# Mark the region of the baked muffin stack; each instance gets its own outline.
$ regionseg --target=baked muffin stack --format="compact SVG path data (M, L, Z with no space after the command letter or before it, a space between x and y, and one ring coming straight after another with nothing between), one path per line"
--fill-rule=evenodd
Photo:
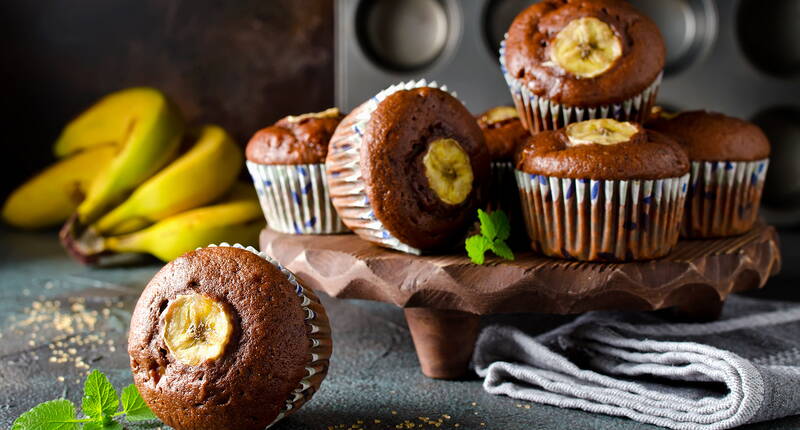
M507 211L514 231L527 230L531 248L548 256L585 261L614 262L660 258L670 252L680 238L719 237L747 232L755 222L768 164L769 144L757 126L718 114L694 112L670 116L652 114L665 62L665 46L656 24L624 0L543 0L522 11L512 23L500 50L500 69L506 79L515 107L498 107L473 117L458 99L444 88L424 80L399 83L378 93L344 117L336 110L285 118L256 134L248 146L248 161L270 228L289 233L336 233L348 230L377 245L413 254L453 251L461 246L479 208Z

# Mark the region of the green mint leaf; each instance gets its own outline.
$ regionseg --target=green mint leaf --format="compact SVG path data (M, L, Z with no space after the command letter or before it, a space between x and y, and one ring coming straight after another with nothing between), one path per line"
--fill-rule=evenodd
M498 240L492 243L491 249L495 254L505 259L510 260L514 260L514 256L512 251L508 245L502 241Z
M87 416L98 420L102 419L104 415L111 415L117 410L119 403L116 391L103 373L95 369L88 376L85 382L84 389L84 395L82 403L82 407L83 413Z
M91 422L84 424L82 430L123 430L123 426L118 422L111 420L105 424L101 422Z
M490 216L496 230L496 238L501 240L505 240L509 238L510 234L510 223L508 218L506 214L501 210L496 210L491 213Z
M74 404L70 401L65 399L59 399L42 403L33 408L16 419L12 425L11 430L78 430L79 424L75 422L76 418L76 412Z
M484 237L490 241L492 241L496 238L497 234L496 227L492 218L489 214L482 210L478 208L478 216L480 223L480 229L481 233Z
M484 263L484 254L491 247L492 243L486 237L479 235L473 235L466 240L465 247L469 257L474 263L479 265Z
M126 415L126 420L131 422L156 419L155 414L151 411L142 398L137 388L133 383L123 389L121 399L122 401L123 411Z

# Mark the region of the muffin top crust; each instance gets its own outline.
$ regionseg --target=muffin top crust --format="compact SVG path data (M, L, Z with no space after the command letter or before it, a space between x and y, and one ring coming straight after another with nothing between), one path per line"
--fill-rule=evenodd
M529 7L516 17L509 29L505 44L505 62L508 73L514 78L522 81L534 94L568 106L595 106L621 102L642 93L656 80L664 67L666 51L662 37L655 23L623 0L543 0Z
M280 165L311 164L324 163L327 153L329 140L343 116L338 108L331 108L321 112L285 117L279 120L273 125L257 131L250 140L246 148L246 156L249 161L261 164L274 165Z
M483 135L475 119L460 101L445 91L430 87L421 87L408 90L400 90L386 97L372 113L364 134L360 152L362 173L366 192L375 215L389 232L407 245L424 250L430 250L452 245L464 233L474 216L475 210L484 201L489 177L489 156Z
M562 178L608 180L640 180L669 178L681 176L689 172L689 162L685 150L674 140L658 132L644 129L641 125L607 119L578 122L560 130L542 132L527 139L520 148L515 157L515 165L518 170L528 173Z
M517 146L528 134L522 125L518 113L514 107L506 106L499 106L490 109L476 117L479 126L483 132L490 156L492 161L511 161Z
M687 150L690 161L752 161L767 158L770 153L770 145L766 136L758 126L745 120L724 115L720 113L703 111L689 111L676 114L660 113L657 118L648 122L647 127L665 134L673 138Z
M187 253L162 268L144 289L132 316L128 347L134 379L145 401L165 423L175 428L192 429L220 428L263 429L277 417L290 394L305 376L311 353L304 312L294 287L276 266L247 250L230 247L211 247ZM187 341L177 333L182 326L193 337Z

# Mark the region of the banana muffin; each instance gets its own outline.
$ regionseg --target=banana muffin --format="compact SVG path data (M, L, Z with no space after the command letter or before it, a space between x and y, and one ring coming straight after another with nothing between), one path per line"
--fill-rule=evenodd
M682 231L683 237L694 238L721 237L742 234L751 229L757 218L769 160L770 144L762 130L754 124L718 113L702 111L692 111L675 114L657 112L657 118L648 123L648 127L668 135L673 138L687 150L691 166L691 174Z
M247 167L252 177L269 228L283 233L304 234L326 234L346 232L346 228L342 223L330 201L325 172L325 162L330 138L344 115L335 107L322 112L283 117L273 125L257 131L246 147Z
M679 144L663 134L645 129L638 124L607 119L598 119L571 124L559 130L542 132L528 139L516 155L516 175L526 224L533 249L549 256L586 261L625 261L657 258L668 253L678 240L688 179L689 165L687 154Z
M476 216L476 211L484 202L489 179L489 156L483 135L475 119L459 100L434 84L421 81L399 84L382 91L349 114L338 126L331 140L327 161L330 190L334 205L346 225L361 237L379 245L415 254L457 246Z
M527 8L515 18L501 47L501 66L524 126L531 132L557 129L578 121L606 117L625 121L644 122L660 86L666 51L662 37L655 23L624 0L544 0Z
M486 210L491 211L499 209L504 211L510 219L512 232L521 232L525 229L522 219L513 165L513 157L516 149L529 135L520 122L519 114L514 107L506 106L499 106L490 109L475 118L483 132L491 159L491 182ZM523 245L524 235L512 234L511 241Z
M312 292L304 288L289 271L254 249L222 244L187 253L162 268L146 286L133 312L129 334L128 349L134 381L146 403L163 422L177 430L214 429L261 430L297 410L318 390L327 372L331 348L330 329L324 308Z

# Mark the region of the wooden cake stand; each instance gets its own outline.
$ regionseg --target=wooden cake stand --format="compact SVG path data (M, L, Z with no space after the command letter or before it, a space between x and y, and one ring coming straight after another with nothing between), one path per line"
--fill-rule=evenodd
M480 315L517 312L535 312L555 314L570 314L602 309L653 310L671 307L690 317L706 319L718 317L724 300L730 293L762 287L781 267L777 233L771 225L759 224L746 235L726 239L681 241L670 255L658 260L616 264L585 263L547 258L530 252L518 253L514 262L491 257L481 266L471 263L466 255L443 255L415 256L375 246L353 235L286 235L267 229L261 232L261 249L289 268L311 288L337 298L356 298L391 303L403 308L423 373L432 378L457 378L465 373L478 335Z

